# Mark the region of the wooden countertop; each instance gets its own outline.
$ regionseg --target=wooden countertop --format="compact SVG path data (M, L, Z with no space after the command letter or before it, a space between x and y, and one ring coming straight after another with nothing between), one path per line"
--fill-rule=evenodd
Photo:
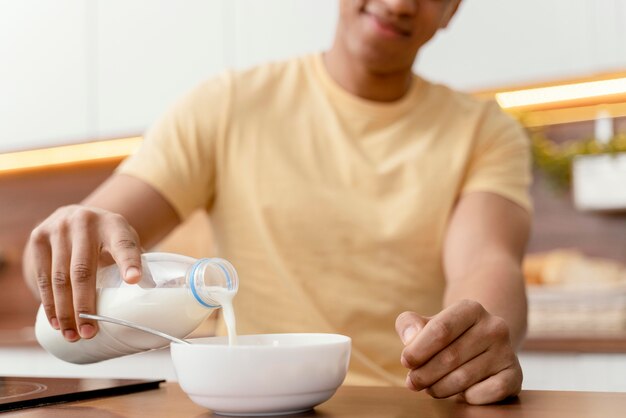
M439 400L433 399L422 393L414 393L402 388L350 387L341 387L332 399L310 412L296 415L300 417L335 418L341 417L368 418L399 418L406 417L435 418L546 418L580 418L584 417L621 418L626 410L626 393L559 392L555 391L523 391L519 398L506 403L484 406L472 406L453 399ZM56 405L5 413L5 417L42 418L109 418L132 417L168 418L184 417L207 418L213 416L211 412L193 403L175 383L165 383L159 389L126 395Z

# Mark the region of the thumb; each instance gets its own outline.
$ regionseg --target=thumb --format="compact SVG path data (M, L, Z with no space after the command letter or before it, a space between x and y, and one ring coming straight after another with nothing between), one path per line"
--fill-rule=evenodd
M132 265L127 268L125 270L123 266L120 270L125 271L123 275L123 280L130 284L134 284L138 283L141 279L142 273L141 268L133 265Z
M414 312L407 311L402 313L397 317L395 325L396 330L404 345L410 343L417 334L425 326L429 319Z
M141 280L142 272L141 248L136 237L131 234L121 234L113 239L109 249L109 252L119 267L123 280L131 285L137 283Z

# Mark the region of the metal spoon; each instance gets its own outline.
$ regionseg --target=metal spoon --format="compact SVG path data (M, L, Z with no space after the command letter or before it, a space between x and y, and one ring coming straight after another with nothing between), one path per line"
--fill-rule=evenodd
M150 333L169 340L176 343L185 344L192 344L187 341L172 336L151 328L124 320L100 315L94 315L90 314L80 313L78 317L95 320L107 322L128 327L136 329L145 332Z

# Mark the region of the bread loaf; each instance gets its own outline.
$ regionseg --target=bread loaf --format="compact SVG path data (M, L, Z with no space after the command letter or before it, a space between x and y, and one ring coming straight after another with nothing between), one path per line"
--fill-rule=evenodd
M527 255L524 261L523 268L525 279L528 284L559 285L581 285L603 283L617 283L626 279L626 266L616 261L586 256L577 250L564 249L544 253Z

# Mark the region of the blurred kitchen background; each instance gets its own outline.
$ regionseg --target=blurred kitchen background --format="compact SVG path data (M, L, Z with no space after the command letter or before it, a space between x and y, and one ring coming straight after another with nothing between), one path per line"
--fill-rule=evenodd
M21 251L32 227L59 206L79 201L110 174L119 161L139 145L142 133L178 97L199 82L227 68L245 68L255 64L322 50L330 46L337 17L337 0L0 0L0 271L0 375L47 376L174 377L168 357L156 352L91 366L70 366L50 357L35 343L32 327L37 304L21 279ZM529 293L529 337L521 354L527 389L626 391L626 225L626 47L626 2L621 0L464 0L452 24L421 51L415 70L430 79L497 102L527 127L535 156L535 180L532 191L535 204L535 219L525 270ZM160 249L200 256L212 255L210 227L205 215L199 212L159 245ZM156 357L163 360L158 369L150 359Z

